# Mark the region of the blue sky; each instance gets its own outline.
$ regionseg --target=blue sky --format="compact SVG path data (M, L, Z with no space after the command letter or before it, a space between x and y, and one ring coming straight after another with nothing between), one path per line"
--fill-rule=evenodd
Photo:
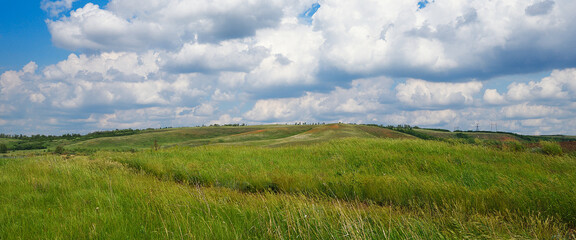
M8 1L0 11L0 46L2 54L0 58L0 71L16 69L21 68L32 60L41 65L48 65L59 61L66 58L71 51L55 47L52 43L50 33L46 26L45 20L51 18L50 14L41 9L41 3L37 1ZM78 7L88 2L104 5L109 1L88 1L77 1L73 5Z
M49 64L55 62L67 56L67 51L53 47L50 38L50 34L44 22L46 15L40 8L40 3L35 1L8 1L0 11L0 43L2 55L0 59L0 64L1 70L6 70L17 69L31 61L36 61L42 64ZM39 54L39 52L49 52L49 54Z
M254 1L185 0L112 0L108 1L72 0L8 1L0 14L0 133L42 134L83 133L105 129L191 126L228 123L258 124L304 122L343 122L417 125L422 127L475 129L475 122L484 130L497 123L500 130L528 134L576 134L576 29L575 2L567 0L466 1L419 1L370 0L359 2L340 0Z

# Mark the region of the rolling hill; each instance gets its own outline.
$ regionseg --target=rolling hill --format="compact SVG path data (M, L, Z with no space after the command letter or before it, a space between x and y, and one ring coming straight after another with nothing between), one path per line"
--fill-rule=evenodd
M81 135L16 137L0 139L1 145L28 147L41 146L49 149L13 151L6 156L0 155L0 228L0 239L344 239L576 239L576 154L568 151L575 141L571 136L524 136L510 133L472 132L450 132L445 130L412 128L408 126L389 127L349 124L313 125L220 126L137 130L127 129Z
M118 130L106 132L97 132L82 136L70 137L61 137L13 139L0 138L0 144L6 144L10 150L43 149L54 150L58 145L75 152L102 150L131 151L151 148L156 144L161 147L182 146L225 145L242 145L275 147L279 146L318 143L334 139L351 138L423 139L476 144L487 144L496 146L508 143L517 143L531 147L537 146L539 141L552 141L559 142L565 152L576 152L576 137L570 136L527 136L504 132L451 132L447 130L414 128L410 127L386 127L374 125L364 125L335 123L333 124L309 125L265 125L243 126L219 126L175 128L136 130Z

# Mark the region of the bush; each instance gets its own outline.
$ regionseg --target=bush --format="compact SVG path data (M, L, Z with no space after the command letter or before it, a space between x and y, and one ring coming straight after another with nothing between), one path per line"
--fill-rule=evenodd
M8 147L4 144L0 144L0 153L7 153L8 151Z
M540 144L541 148L541 152L545 154L552 155L558 155L562 154L562 149L560 145L556 142L546 141L541 141Z
M509 141L504 143L503 144L503 149L516 152L520 152L525 150L525 147L521 142L517 141Z
M65 150L63 146L57 146L54 151L55 154L64 154L65 152Z

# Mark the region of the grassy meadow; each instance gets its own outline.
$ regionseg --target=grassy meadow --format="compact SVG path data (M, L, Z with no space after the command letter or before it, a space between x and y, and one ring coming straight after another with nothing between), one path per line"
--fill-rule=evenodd
M127 136L92 139L63 146L68 150L93 148L91 152L79 155L34 152L31 156L0 159L0 239L425 239L576 239L576 157L572 154L551 154L528 147L517 148L499 147L478 140L476 144L458 141L421 140L403 133L377 127L333 124L317 126L256 126L172 129ZM150 148L155 140L163 147L157 150Z

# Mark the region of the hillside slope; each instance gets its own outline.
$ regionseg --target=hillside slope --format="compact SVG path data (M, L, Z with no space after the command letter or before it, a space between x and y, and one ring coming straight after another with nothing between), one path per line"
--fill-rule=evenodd
M530 148L537 147L539 141L558 141L565 152L576 152L576 137L566 136L527 136L502 132L452 132L445 130L424 129L408 127L389 128L373 125L339 124L309 125L273 125L196 127L140 130L101 132L73 138L63 138L54 137L40 141L32 139L0 139L0 143L7 145L9 149L36 149L52 151L58 146L64 146L67 150L76 151L115 150L122 151L148 149L155 146L164 147L177 146L231 145L266 146L271 147L317 143L335 139L347 138L351 137L356 138L422 139L463 142L475 144L479 143L497 146L510 143L519 143Z
M187 146L196 146L212 144L239 145L276 146L320 142L334 139L350 137L361 138L376 138L376 137L387 138L416 139L413 136L383 128L371 126L367 126L343 124L330 124L326 125L273 125L239 126L235 127L227 126L186 128L164 129L126 136L97 138L79 142L68 145L67 147L73 149L114 149L123 150L132 149L149 148L154 145L154 142L162 146L172 146L176 145Z

